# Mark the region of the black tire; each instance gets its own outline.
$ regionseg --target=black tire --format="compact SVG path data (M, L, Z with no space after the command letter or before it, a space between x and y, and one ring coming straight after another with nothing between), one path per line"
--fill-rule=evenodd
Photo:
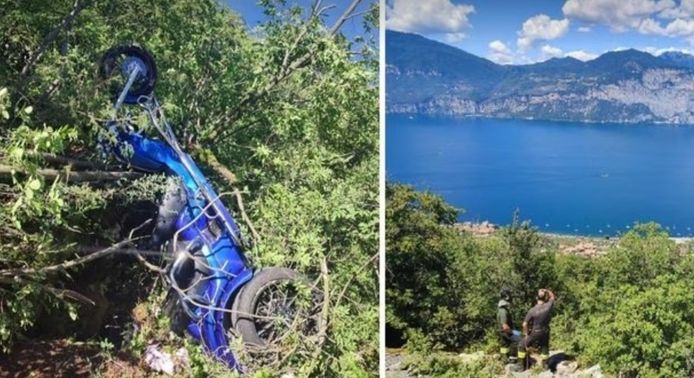
M157 70L154 58L151 54L142 48L130 45L131 46L116 46L106 51L103 55L99 63L99 73L102 79L106 80L111 78L121 68L119 65L121 59L128 56L140 59L146 67L146 71L145 76L136 81L127 94L124 101L127 104L136 104L140 96L150 96L154 90L157 79ZM122 88L113 88L114 96L118 96Z
M258 327L265 320L258 317L259 303L264 293L278 284L292 285L297 284L311 286L306 277L291 269L274 267L261 270L244 286L234 300L231 316L231 325L241 336L245 344L257 346L265 346L270 341L258 333ZM296 319L302 322L302 333L307 334L315 333L320 321L319 311L305 310L299 310L300 319ZM321 297L315 289L311 288L311 294L314 310Z
M184 335L184 333L190 321L190 319L182 308L179 295L174 289L170 289L165 299L162 310L165 315L169 317L171 331L180 336Z

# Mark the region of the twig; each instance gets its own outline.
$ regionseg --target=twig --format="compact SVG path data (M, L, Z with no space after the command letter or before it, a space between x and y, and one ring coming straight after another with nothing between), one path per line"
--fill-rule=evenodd
M321 274L323 282L323 287L324 295L320 321L319 327L318 340L318 348L321 349L325 341L327 332L328 324L328 315L330 308L330 281L328 268L327 264L327 260L324 256L321 260L320 266L321 270Z
M66 15L58 25L51 30L46 35L36 50L31 53L29 61L25 64L20 73L20 83L23 84L24 80L35 64L43 55L50 44L56 39L60 32L68 26L79 14L87 5L89 1L84 1L76 0L71 11ZM19 85L20 88L23 85Z
M304 66L318 51L318 49L311 49L311 50L295 60L284 69L280 68L277 75L270 80L269 83L259 90L249 95L240 101L232 115L229 117L232 121L237 120L242 113L245 107L256 103L273 90L279 84L288 78L296 71ZM329 30L328 34L333 37L341 28L347 19L349 19L361 0L353 0L352 2ZM220 131L216 129L210 134L209 139L214 140L219 136ZM318 14L328 8L328 6L318 10L314 10L309 18L308 22L312 19L313 15ZM282 66L285 66L288 61L283 61Z
M261 239L245 209L241 192L235 187L238 181L234 173L221 163L211 151L205 149L197 143L192 146L201 152L199 153L203 154L208 165L223 178L232 189L232 193L236 200L239 211L244 222L250 230L254 244L260 241Z
M45 285L41 285L41 287L50 292L54 295L59 298L67 297L76 301L89 304L95 307L95 302L89 298L82 294L76 291L67 289L59 289Z
M350 287L351 282L355 279L356 275L365 267L372 263L379 257L379 253L376 253L364 264L357 270L353 272L353 273L348 280L338 295L336 299L334 307L337 308L345 294L348 287Z
M144 173L129 171L65 171L45 168L36 170L36 174L50 180L52 180L59 177L68 181L77 182L93 182L116 181L122 179L133 179L142 177ZM13 171L20 174L25 175L29 173L6 165L0 164L0 180L6 180L11 179Z
M238 208L243 220L246 224L250 231L254 241L254 243L260 242L261 238L260 234L257 232L245 210L243 202L241 192L237 189L233 189L233 193L236 199Z
M150 263L145 259L139 251L135 254L136 258L147 268L153 271L157 272L161 274L165 274L166 270L160 267ZM134 233L151 222L153 219L148 219L138 226L131 229L129 235L129 239L133 239Z
M32 275L33 274L45 274L54 273L60 271L64 271L69 269L112 254L133 241L135 239L126 239L109 247L87 255L82 257L81 257L58 264L53 265L40 268L10 269L0 270L0 276Z
M323 353L323 347L327 338L327 331L329 322L328 319L328 314L330 310L330 284L329 273L327 264L327 260L324 255L320 262L321 277L323 281L323 286L324 294L321 312L321 316L319 320L318 331L317 337L318 341L315 349L311 353L311 365L308 371L313 373L320 362L319 356Z
M349 6L336 22L330 30L330 35L335 35L346 21L350 18L352 14L361 1L362 0L353 0Z
M39 156L49 163L62 165L66 166L70 166L76 169L87 169L106 170L110 170L115 168L115 167L95 162L78 159L47 153L40 153Z

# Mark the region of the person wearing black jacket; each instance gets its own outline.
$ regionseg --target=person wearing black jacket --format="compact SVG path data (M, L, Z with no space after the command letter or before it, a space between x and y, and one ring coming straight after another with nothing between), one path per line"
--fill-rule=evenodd
M537 301L534 307L529 310L522 325L524 337L518 344L518 356L519 360L525 367L527 348L531 346L536 346L540 348L541 357L543 361L547 359L549 354L550 329L550 325L554 303L556 298L555 294L550 289L539 289L537 296Z

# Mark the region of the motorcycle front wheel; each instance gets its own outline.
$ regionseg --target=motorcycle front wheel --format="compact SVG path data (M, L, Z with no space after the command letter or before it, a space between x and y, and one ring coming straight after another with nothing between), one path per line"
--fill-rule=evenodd
M258 271L254 276L241 290L234 300L231 316L231 325L243 338L244 343L260 347L280 342L284 337L292 332L297 332L303 336L311 336L317 334L321 321L322 294L303 276L292 269L272 267Z

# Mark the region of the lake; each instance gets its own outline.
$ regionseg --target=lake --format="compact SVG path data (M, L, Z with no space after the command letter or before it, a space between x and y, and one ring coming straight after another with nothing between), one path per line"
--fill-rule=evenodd
M530 219L541 231L586 235L615 235L626 232L636 222L656 221L667 229L672 236L694 236L694 127L650 125L596 124L525 120L509 120L474 118L461 119L415 116L388 115L386 126L386 176L388 181L410 184L420 190L430 190L442 196L452 205L466 209L459 220L484 221L505 225L511 222L513 211L518 208L522 219Z

